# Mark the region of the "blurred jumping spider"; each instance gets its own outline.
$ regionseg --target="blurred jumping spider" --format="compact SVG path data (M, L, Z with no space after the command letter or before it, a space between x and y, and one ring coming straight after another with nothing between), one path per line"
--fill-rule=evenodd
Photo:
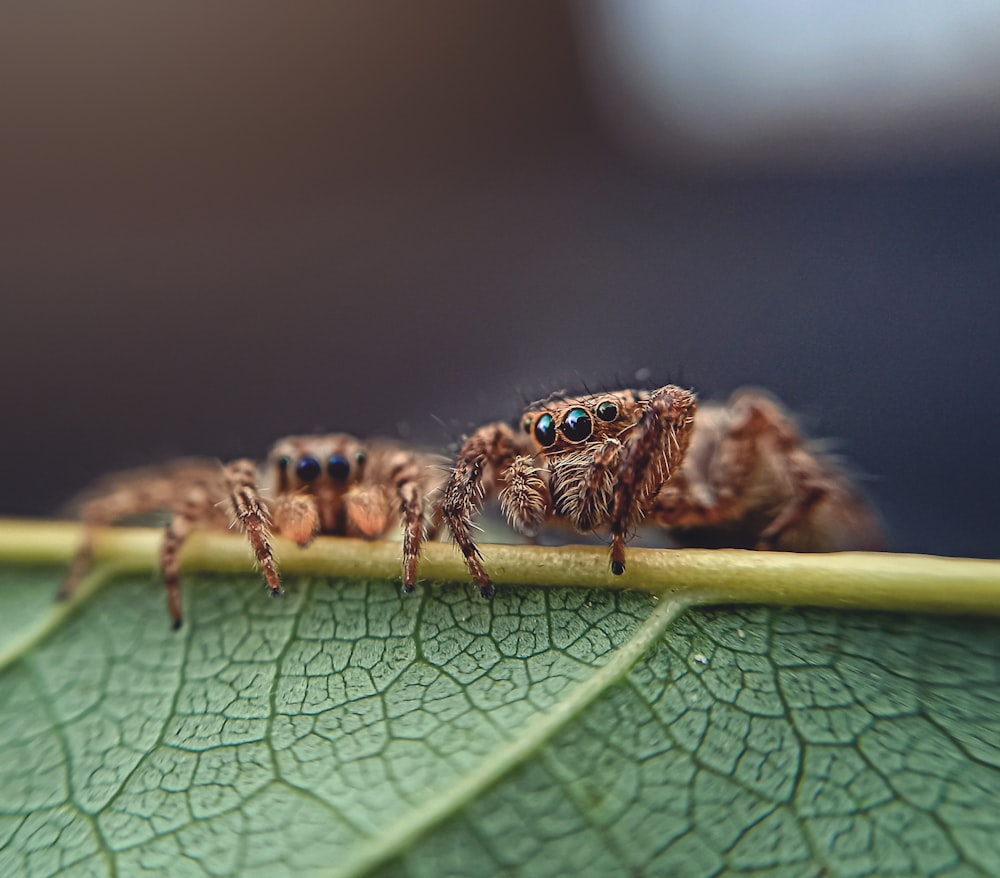
M610 569L615 576L624 573L626 537L642 522L667 528L679 545L823 552L884 547L878 518L834 461L804 439L780 404L761 390L737 391L726 404L704 404L697 409L694 393L669 384L654 391L626 390L568 398L552 397L527 408L517 430L504 423L487 424L474 432L462 446L443 494L442 514L484 598L495 592L471 533L473 518L488 497L499 494L500 508L514 529L531 537L548 521L567 523L582 533L607 526L611 535Z
M346 434L291 436L278 441L270 451L266 468L259 477L255 462L244 458L225 465L206 459L184 459L159 466L111 474L75 503L86 533L59 595L68 598L89 568L96 529L133 515L166 509L172 512L161 549L161 564L169 612L175 629L181 626L178 556L181 547L194 527L221 528L236 525L245 533L272 596L281 593L281 582L269 538L272 530L305 547L319 534L357 536L372 540L386 534L401 521L403 529L403 591L414 589L418 553L425 533L436 535L441 522L429 499L439 488L444 478L437 459L385 439L366 443Z

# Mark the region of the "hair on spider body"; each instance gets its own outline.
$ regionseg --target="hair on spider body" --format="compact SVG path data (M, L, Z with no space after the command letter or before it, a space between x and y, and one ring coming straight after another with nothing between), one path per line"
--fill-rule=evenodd
M617 576L625 571L625 542L639 524L665 528L678 544L805 551L883 548L880 521L836 462L803 437L782 405L763 390L737 390L726 403L698 404L694 393L672 384L653 389L626 389L571 395L559 391L528 405L513 426L502 422L486 424L469 435L458 452L441 501L442 516L484 598L492 596L494 588L472 535L473 521L486 499L497 496L504 516L515 530L531 536L547 523L565 524L582 533L607 527L610 533L610 569Z
M281 594L281 580L271 544L271 532L283 535L305 548L319 535L346 535L375 540L400 525L403 530L402 590L414 590L417 558L423 539L440 531L441 520L433 500L445 479L438 458L395 441L382 439L363 441L344 433L288 436L274 443L262 468L247 458L224 464L202 458L111 474L83 496L77 505L86 530L59 595L68 598L90 567L96 529L127 517L161 509L171 510L172 518L165 531L160 558L169 613L175 629L182 625L178 555L187 537L197 528L222 529L233 524L245 534L271 595Z

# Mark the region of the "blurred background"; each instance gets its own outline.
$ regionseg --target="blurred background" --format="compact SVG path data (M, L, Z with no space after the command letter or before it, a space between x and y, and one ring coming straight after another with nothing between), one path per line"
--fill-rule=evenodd
M612 3L339 2L334 4L119 2L5 4L0 12L0 398L3 402L0 515L47 515L101 472L179 455L261 456L277 435L319 429L395 435L443 448L484 420L514 418L523 402L554 390L681 382L714 399L748 383L771 388L861 471L898 550L996 557L1000 516L997 395L1000 355L1000 8L987 2L736 2L722 18L683 1Z

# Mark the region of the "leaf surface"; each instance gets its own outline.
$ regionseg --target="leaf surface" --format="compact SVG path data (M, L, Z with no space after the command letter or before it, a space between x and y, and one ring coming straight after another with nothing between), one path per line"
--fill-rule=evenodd
M169 630L156 577L130 572L94 593L41 637L17 638L50 612L59 571L10 567L0 574L0 650L8 649L0 681L0 875L469 875L519 868L520 874L817 875L992 875L1000 862L1000 643L996 620L784 608L701 609L646 594L598 589L504 588L490 604L466 586L437 585L404 598L390 581L293 576L281 601L268 600L254 575L185 575L187 624L178 635Z

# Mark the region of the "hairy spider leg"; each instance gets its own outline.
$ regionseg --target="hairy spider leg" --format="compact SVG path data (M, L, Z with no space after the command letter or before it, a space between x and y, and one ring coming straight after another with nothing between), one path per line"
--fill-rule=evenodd
M249 541L256 560L272 596L281 595L281 583L270 542L270 518L258 492L256 466L252 460L241 459L226 465L223 469L229 511ZM161 552L161 564L169 613L175 630L182 626L179 572L179 552L196 525L215 510L211 495L200 485L189 491L182 504L175 509L172 519L165 531Z
M497 423L478 428L464 443L460 451L453 471L445 487L441 507L443 516L452 535L462 552L469 570L479 587L480 594L486 598L492 597L495 589L482 563L481 556L471 534L473 518L481 509L487 495L495 492L504 472L508 472L516 457L532 452L527 438L514 433L507 424Z
M627 439L618 478L615 484L611 516L611 569L613 574L620 575L625 572L625 543L629 529L634 526L652 499L680 466L689 446L696 407L695 394L672 385L667 385L651 394L642 415Z
M103 480L85 494L78 504L77 511L84 524L83 536L56 599L65 600L71 596L91 567L96 533L102 528L130 517L178 507L190 491L199 486L207 490L220 483L219 464L215 461L204 459L184 459L163 465L124 471Z
M679 475L665 486L656 498L649 518L663 526L679 530L682 542L685 530L743 534L726 544L742 543L757 549L791 548L801 551L831 551L855 548L875 550L886 547L879 523L865 501L831 459L809 447L792 420L768 394L748 389L737 392L725 406L706 406L696 425L690 452Z

